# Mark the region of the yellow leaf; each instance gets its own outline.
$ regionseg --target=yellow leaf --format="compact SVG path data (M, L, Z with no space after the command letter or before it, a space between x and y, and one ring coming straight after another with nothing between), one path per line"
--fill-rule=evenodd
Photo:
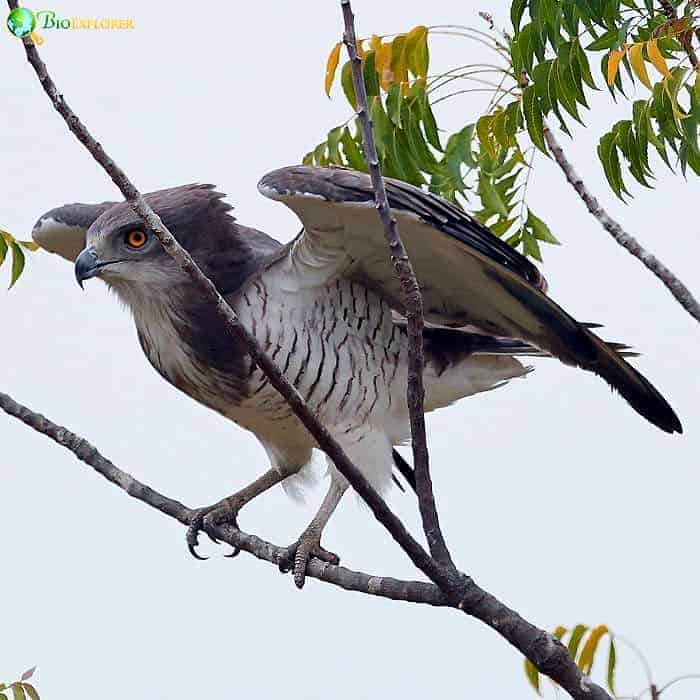
M592 630L584 646L578 661L578 665L583 673L590 675L599 640L609 631L606 625L599 625Z
M376 69L380 79L380 83L383 90L388 91L394 81L394 73L391 66L392 46L392 42L386 43L381 42L375 55Z
M648 74L644 60L643 53L644 43L634 43L629 49L629 57L630 63L634 72L642 83L649 89L652 90L652 85L650 80Z
M566 635L567 629L561 625L556 627L553 633L553 636L560 640L561 640L565 633Z
M370 50L374 50L376 54L377 51L378 52L382 42L381 37L377 35L372 35L371 39L370 40Z
M624 48L622 49L611 51L608 60L607 77L608 85L611 86L613 85L619 69L619 65L626 52Z
M325 92L330 98L330 92L338 65L342 43L338 42L333 48L328 57L326 68L325 81Z
M658 40L657 39L653 39L646 42L647 52L650 61L654 66L665 78L671 78L671 73L662 54L659 49L657 44Z

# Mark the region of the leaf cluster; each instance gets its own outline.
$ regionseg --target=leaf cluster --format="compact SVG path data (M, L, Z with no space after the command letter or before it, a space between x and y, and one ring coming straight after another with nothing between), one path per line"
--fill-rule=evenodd
M600 71L612 97L626 96L622 67L630 85L640 83L650 91L649 99L634 101L631 118L619 121L601 137L598 152L608 183L618 197L629 193L623 180L622 164L641 185L649 187L653 172L648 155L651 145L671 170L678 164L684 176L689 169L700 175L700 149L698 143L698 126L700 122L700 77L684 65L688 60L686 46L691 48L698 24L696 16L697 4L693 1L672 3L682 9L680 17L668 17L662 6L648 0L513 0L510 13L514 32L510 46L511 61L515 72L527 86L523 92L523 110L528 132L534 144L545 152L543 133L544 120L551 114L568 134L571 119L582 123L581 110L587 108L587 92L597 89L591 68L596 52L601 52Z
M18 681L8 684L0 683L0 700L9 700L8 691L12 691L13 700L40 700L40 696L34 686L28 682L35 673L36 665L23 673Z
M473 215L489 227L493 233L537 260L542 260L540 243L558 243L546 224L525 206L525 194L530 168L516 138L524 124L519 100L503 108L497 105L493 111L445 138L438 128L433 108L439 90L457 80L485 72L466 65L435 76L429 76L429 28L420 25L407 33L384 37L375 36L360 43L363 73L380 161L384 174L428 189L465 208L471 206ZM356 118L329 131L327 138L303 158L306 164L347 166L361 171L367 171L359 125ZM325 90L329 94L339 67L340 43L331 50L326 66ZM348 103L355 109L356 101L348 60L340 69L340 83ZM506 68L495 70L504 78L509 77Z
M9 252L11 259L11 275L9 288L12 288L24 270L25 264L25 255L24 250L35 251L39 248L34 242L18 240L8 232L0 229L0 266L6 261Z

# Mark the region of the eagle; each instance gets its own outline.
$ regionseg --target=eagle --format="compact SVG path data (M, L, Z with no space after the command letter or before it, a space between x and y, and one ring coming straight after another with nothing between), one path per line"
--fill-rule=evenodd
M224 195L208 184L189 184L146 194L146 200L235 311L238 316L370 482L380 492L390 487L395 466L411 481L412 470L395 449L411 436L406 396L408 340L401 288L391 263L368 174L337 167L289 166L266 174L257 186L262 195L284 203L301 219L302 231L286 246L264 233L236 222ZM626 361L626 346L602 341L588 324L577 322L547 295L547 283L537 267L453 203L404 182L386 178L387 195L422 292L426 325L424 333L426 413L467 397L491 390L531 371L518 357L544 355L598 374L642 416L665 432L683 432L679 418L658 390ZM46 212L34 227L33 238L40 246L73 261L77 283L99 276L131 310L144 354L161 377L194 399L253 433L267 452L271 468L240 491L197 513L186 538L194 555L199 531L213 536L214 528L225 522L235 524L242 506L280 482L290 491L298 484L317 444L242 345L235 343L217 312L125 201L97 204L70 204ZM330 486L316 515L298 539L287 548L280 567L293 570L296 584L301 588L310 556L337 564L338 556L321 546L322 531L349 485L329 460Z

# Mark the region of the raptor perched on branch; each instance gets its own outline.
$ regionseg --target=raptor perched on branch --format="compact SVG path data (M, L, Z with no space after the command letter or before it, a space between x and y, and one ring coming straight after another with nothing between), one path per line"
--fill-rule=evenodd
M263 233L236 223L222 195L208 185L188 185L151 193L146 200L235 310L241 322L252 332L374 486L382 491L391 483L393 462L409 473L393 448L410 437L406 398L407 342L399 284L392 270L368 175L346 169L294 166L271 172L259 182L260 193L287 204L300 218L304 230L286 246ZM584 324L578 323L546 295L546 283L536 267L453 204L403 182L387 179L387 194L421 287L425 311L425 410L430 411L525 375L529 371L515 356L545 354L598 374L620 393L637 412L666 432L682 432L680 421L662 395L624 359L624 346L604 343ZM183 392L254 433L266 450L272 467L243 490L202 511L188 533L188 543L194 554L198 532L226 521L234 523L242 506L277 483L291 484L310 459L316 443L244 349L235 344L210 304L199 296L189 278L166 253L126 203L67 205L50 211L38 220L32 236L42 246L74 262L78 283L98 275L132 309L142 349L157 372ZM337 557L320 546L321 534L348 485L330 463L330 487L318 512L299 540L289 547L286 565L294 568L296 585L302 585L309 556L337 562Z

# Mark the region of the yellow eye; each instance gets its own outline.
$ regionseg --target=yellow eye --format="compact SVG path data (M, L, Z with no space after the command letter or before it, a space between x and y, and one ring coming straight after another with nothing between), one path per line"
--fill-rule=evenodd
M125 240L127 244L131 247L136 249L140 248L144 246L147 240L147 235L141 230L132 230L126 234Z

